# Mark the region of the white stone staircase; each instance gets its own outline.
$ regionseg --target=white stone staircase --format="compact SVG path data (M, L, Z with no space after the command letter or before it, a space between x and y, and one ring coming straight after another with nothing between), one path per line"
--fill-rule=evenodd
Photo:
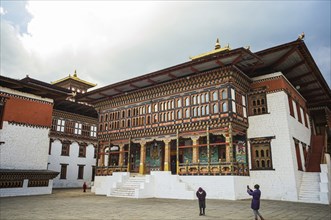
M299 195L299 201L301 202L316 203L320 203L320 173L318 172L304 172L302 178L302 180Z
M109 196L114 197L119 197L134 198L138 198L138 192L141 187L146 181L146 180L145 176L133 176L131 177L130 177L122 184L118 186L111 192Z

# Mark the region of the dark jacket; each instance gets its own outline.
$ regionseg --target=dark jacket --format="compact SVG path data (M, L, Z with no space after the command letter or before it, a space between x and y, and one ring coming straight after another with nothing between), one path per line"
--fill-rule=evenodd
M196 196L198 197L199 201L204 201L206 197L206 193L202 188L198 188L200 189L196 192Z
M259 189L255 189L254 191L250 189L247 189L248 194L252 196L253 198L252 197L251 208L254 210L259 210L260 206L260 202L261 192Z

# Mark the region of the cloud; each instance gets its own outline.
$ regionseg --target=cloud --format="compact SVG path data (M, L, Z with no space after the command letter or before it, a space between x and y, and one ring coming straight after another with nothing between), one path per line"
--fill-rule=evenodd
M27 72L33 77L47 82L54 81L73 73L76 68L79 77L102 86L172 66L190 60L187 58L213 49L217 37L219 37L222 45L229 43L231 48L236 48L250 45L252 51L257 51L295 40L300 33L304 31L307 35L305 41L323 74L330 72L330 54L326 54L330 51L330 2L244 2L240 1L200 2L121 1L29 1L24 13L33 15L28 23L26 32L22 33L15 29L15 18L11 22L1 19L1 46L5 47L1 54L1 74L23 78Z

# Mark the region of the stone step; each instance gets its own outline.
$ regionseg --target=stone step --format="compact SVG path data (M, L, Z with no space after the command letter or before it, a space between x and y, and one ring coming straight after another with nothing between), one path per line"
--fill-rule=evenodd
M121 186L120 186L113 191L110 195L110 196L115 197L122 197L131 198L135 198L135 191L140 189L141 184L145 182L145 177L140 177L134 176L136 177L129 177L129 179Z

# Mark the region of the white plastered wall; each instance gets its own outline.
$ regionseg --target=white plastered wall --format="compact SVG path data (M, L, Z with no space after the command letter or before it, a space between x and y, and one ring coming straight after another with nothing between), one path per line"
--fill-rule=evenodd
M298 122L298 120L290 115L287 94L282 91L271 93L272 94L267 94L268 114L253 116L249 117L249 121L248 138L267 137L274 136L275 138L271 140L271 149L273 170L250 171L251 181L251 185L259 184L263 193L262 194L262 198L279 200L298 201L298 194L301 182L302 171L298 171L297 161L294 141L293 137L308 145L310 142L310 129L303 124ZM251 160L249 164L251 169ZM252 158L250 154L248 158Z
M86 157L79 157L79 147L78 143L74 142L70 145L70 149L69 156L61 156L62 146L61 142L59 140L55 140L52 144L51 149L51 153L48 157L48 169L56 171L61 173L61 164L68 164L67 169L67 179L60 179L60 173L53 181L53 188L70 188L81 187L85 181L90 187L92 176L92 167L95 166L96 160L94 157L94 146L90 144L86 147ZM84 172L83 179L78 179L78 165L84 165Z

